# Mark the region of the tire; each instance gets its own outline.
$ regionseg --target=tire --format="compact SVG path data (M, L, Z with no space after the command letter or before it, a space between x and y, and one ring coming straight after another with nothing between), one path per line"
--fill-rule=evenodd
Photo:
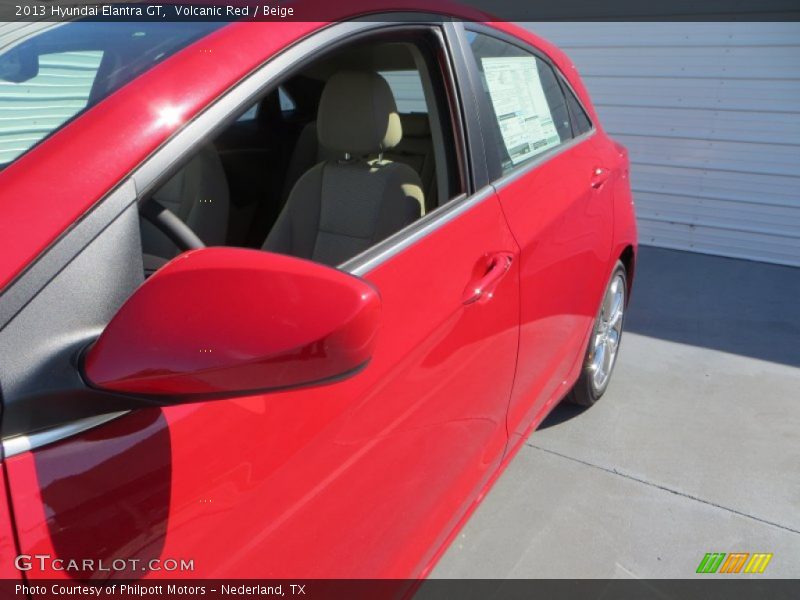
M583 406L591 406L600 399L608 387L619 352L627 303L627 272L622 262L617 261L604 294L600 309L594 323L580 375L575 385L566 397L568 401Z

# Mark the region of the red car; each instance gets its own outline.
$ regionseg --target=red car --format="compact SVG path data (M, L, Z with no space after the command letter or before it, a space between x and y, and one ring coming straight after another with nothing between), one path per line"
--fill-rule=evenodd
M416 14L412 21L379 16L335 22L91 23L17 27L5 31L0 58L0 291L0 374L3 463L0 502L0 577L226 577L424 577L526 437L563 397L589 406L604 393L614 365L634 269L637 241L626 150L606 135L572 62L554 46L511 24L466 22Z

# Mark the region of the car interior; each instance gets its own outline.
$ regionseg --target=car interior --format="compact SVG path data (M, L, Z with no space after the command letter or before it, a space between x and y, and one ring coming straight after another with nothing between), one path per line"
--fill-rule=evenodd
M188 157L141 203L141 226L145 271L148 276L180 252L205 245L247 247L287 254L336 266L357 255L466 191L461 159L456 152L453 112L448 80L436 57L439 40L428 31L401 36L373 38L334 49L300 66L234 120L216 132Z

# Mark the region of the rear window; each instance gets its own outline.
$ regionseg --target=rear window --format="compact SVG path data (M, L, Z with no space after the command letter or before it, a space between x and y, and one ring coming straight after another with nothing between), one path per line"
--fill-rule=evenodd
M541 58L517 46L496 38L469 31L468 38L476 63L487 102L491 106L495 116L498 154L504 173L564 143L573 137L567 101L563 90L553 69Z
M19 26L7 25L0 30L0 104L0 168L8 165L77 116L121 87L174 53L221 26L215 23L104 23L70 22L27 33Z
M419 72L415 70L400 70L396 71L381 71L379 73L388 83L393 93L396 103L398 112L403 113L427 113L427 104L425 98L422 82Z

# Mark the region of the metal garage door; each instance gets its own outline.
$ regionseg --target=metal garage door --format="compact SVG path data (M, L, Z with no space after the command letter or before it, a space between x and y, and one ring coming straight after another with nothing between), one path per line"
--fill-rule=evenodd
M629 148L633 164L632 181L637 203L641 242L651 245L800 266L800 23L525 23L528 28L559 45L570 55L583 77L608 132Z

